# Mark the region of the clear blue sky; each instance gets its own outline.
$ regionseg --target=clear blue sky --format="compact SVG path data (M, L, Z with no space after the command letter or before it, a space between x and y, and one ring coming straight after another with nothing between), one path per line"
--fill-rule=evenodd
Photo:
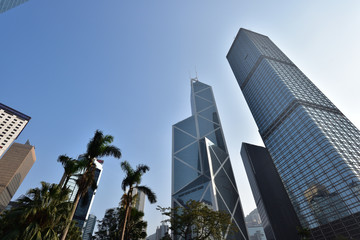
M359 70L360 42L360 1L232 1L198 0L170 1L166 0L140 1L102 1L68 0L60 1L30 0L24 4L0 15L0 102L33 117L17 141L24 143L28 138L36 148L37 160L14 197L23 194L30 188L39 186L40 181L58 182L63 172L62 167L56 160L60 153L75 157L85 151L87 143L97 128L115 137L115 144L121 148L123 155L122 160L127 160L134 165L141 163L149 165L151 169L144 177L143 182L158 194L158 204L145 203L145 218L148 222L148 234L152 234L163 217L155 209L157 205L170 206L171 176L171 126L190 116L190 75L194 77L196 68L199 80L213 87L245 214L256 208L239 153L241 141L262 145L254 122L226 59L226 55L239 28L243 27L269 36L289 57L332 101L356 126L360 128L360 74ZM120 186L123 176L119 161L105 157L104 171L91 212L101 219L106 209L117 206L122 193Z

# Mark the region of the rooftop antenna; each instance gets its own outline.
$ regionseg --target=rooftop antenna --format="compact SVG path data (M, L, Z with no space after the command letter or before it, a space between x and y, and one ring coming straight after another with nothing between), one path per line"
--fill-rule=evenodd
M195 64L195 70L196 78L198 81L198 76L196 66Z
M196 65L195 68L195 75L196 73L195 77L192 77L190 76L191 81L193 82L197 82L198 80L197 72L196 69Z

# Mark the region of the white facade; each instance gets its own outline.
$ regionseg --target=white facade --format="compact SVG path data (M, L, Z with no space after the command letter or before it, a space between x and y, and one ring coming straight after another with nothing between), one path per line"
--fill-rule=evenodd
M135 196L136 194L135 203L134 207L139 211L144 212L145 199L145 195L142 191L137 189L136 187L133 191L133 196Z
M11 145L21 132L24 128L30 119L31 118L7 106L0 103L0 157L2 156Z

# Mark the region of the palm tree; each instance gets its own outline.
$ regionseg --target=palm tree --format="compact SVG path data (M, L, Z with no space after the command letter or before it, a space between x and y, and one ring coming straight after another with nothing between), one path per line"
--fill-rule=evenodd
M130 212L132 207L134 197L133 192L134 194L134 189L141 191L146 195L150 203L156 203L156 197L155 193L153 193L151 189L146 186L140 186L142 175L148 171L149 167L145 165L138 165L135 170L133 169L127 161L121 162L121 166L126 175L122 182L122 188L125 193L123 196L122 201L125 211L125 215L122 232L121 240L124 240L125 232L127 227L127 223L131 216Z
M66 155L60 155L57 160L57 161L61 163L64 168L64 173L59 183L59 186L66 187L67 183L73 174L75 174L81 167L78 161L69 157Z
M110 145L113 141L113 136L109 135L104 135L100 130L96 130L94 136L87 145L87 149L86 153L82 155L83 157L80 161L85 164L83 173L79 175L79 178L77 179L78 191L76 195L70 215L69 219L72 220L77 206L81 197L85 195L90 187L95 188L94 178L96 166L95 167L95 162L97 158L105 156L112 156L116 158L120 158L121 154L120 149L112 145ZM61 239L65 240L70 225L68 224L64 231Z
M0 239L8 239L58 239L59 233L60 235L65 227L63 223L68 221L68 215L71 209L71 204L68 200L69 189L62 189L60 185L41 182L41 188L30 189L25 196L21 196L17 201L17 206L3 214L0 219ZM79 229L73 225L71 229L72 239L81 239L80 237L81 233Z

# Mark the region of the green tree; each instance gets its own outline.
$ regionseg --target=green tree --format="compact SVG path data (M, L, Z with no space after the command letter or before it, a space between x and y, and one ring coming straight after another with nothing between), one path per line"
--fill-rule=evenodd
M23 240L48 239L57 240L59 235L61 234L68 221L68 215L72 206L68 199L69 190L63 189L58 185L41 182L41 188L30 189L25 196L21 196L17 201L17 206L10 210L3 213L0 218L0 238L4 240L10 239L13 240ZM71 239L81 239L81 233L74 223L70 221L70 227Z
M60 186L66 187L67 182L68 182L72 175L73 175L78 171L80 170L81 166L77 160L71 158L66 155L60 155L57 161L61 163L64 169L64 172L62 177L59 183Z
M171 226L170 227L174 235L182 237L183 239L202 240L209 239L220 240L224 239L224 235L228 230L230 235L236 229L232 223L230 215L224 212L219 211L215 211L209 208L206 204L192 200L189 200L184 207L166 208L158 207L162 214L169 217L165 222L169 222Z
M121 235L121 231L125 217L125 212L126 212L124 208L120 207L121 208L113 208L107 210L103 219L99 221L98 230L95 234L95 239L100 240L115 240L120 239ZM129 239L134 240L143 239L147 236L145 231L147 224L146 222L142 220L144 214L136 209L134 207L131 211L131 216L128 222L128 226L127 230L125 234L125 239Z
M96 131L93 138L89 142L87 146L87 150L83 157L81 161L83 166L84 171L79 176L76 182L78 186L78 191L75 198L73 205L72 210L68 219L72 220L77 206L81 197L85 195L90 187L95 188L94 178L96 167L95 162L97 158L105 156L112 156L116 158L120 158L121 154L120 149L112 145L110 145L113 141L113 136L109 135L104 135L101 131L97 130ZM67 233L69 229L70 225L68 224L63 233L61 239L65 240Z
M130 220L132 209L131 211L134 200L134 189L141 191L146 195L150 203L156 203L156 196L154 192L148 187L143 185L138 185L141 184L142 175L148 171L149 167L141 164L137 166L135 171L127 161L121 162L121 166L126 175L123 180L121 187L125 193L122 199L122 204L125 210L125 216L122 228L121 240L124 240L125 234L128 228L127 224Z

